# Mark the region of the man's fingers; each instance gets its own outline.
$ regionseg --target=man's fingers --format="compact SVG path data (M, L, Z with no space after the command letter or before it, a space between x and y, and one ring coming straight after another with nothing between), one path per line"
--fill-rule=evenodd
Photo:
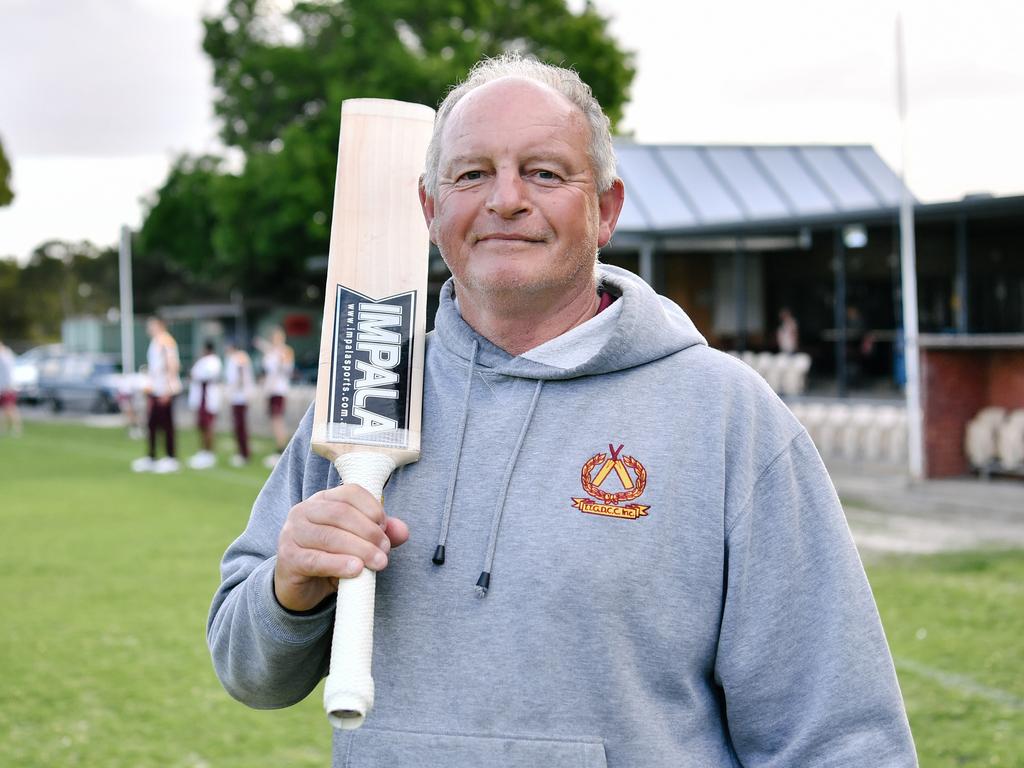
M356 577L363 569L365 563L359 558L351 555L330 553L319 550L296 548L292 559L297 568L291 572L290 580L298 580L302 581L312 578L326 579L333 584L339 579Z
M369 517L362 511L346 503L330 502L324 501L308 510L305 528L324 527L347 531L384 549L390 545L384 531L376 521ZM320 536L326 536L327 532L320 532Z
M320 552L330 555L352 556L372 569L379 570L387 566L387 554L391 547L391 543L378 527L373 540L367 540L356 534L337 527L316 525L318 526L305 526L295 531L294 542L300 550ZM311 576L342 576L349 575L333 571L306 571L304 575ZM320 560L312 559L308 563L319 564Z
M324 501L333 502L342 502L352 505L381 527L385 521L385 514L381 502L363 487L353 484L344 484L325 490L319 494Z
M386 521L385 532L390 542L392 547L397 547L403 544L409 539L410 533L408 527L400 518L388 517Z

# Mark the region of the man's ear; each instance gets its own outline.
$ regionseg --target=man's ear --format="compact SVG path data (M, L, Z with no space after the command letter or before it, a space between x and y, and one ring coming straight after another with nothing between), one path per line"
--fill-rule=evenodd
M432 227L432 223L435 217L434 210L434 198L427 193L424 183L424 177L421 175L419 180L418 191L421 208L428 230L431 234L431 240L433 243Z
M613 233L624 202L624 185L621 179L616 178L609 189L599 195L599 220L598 247L604 247L611 238Z

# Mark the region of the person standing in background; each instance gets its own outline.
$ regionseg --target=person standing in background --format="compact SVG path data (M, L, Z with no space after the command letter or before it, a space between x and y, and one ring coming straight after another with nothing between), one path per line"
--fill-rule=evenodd
M132 462L132 471L164 473L177 472L180 468L175 451L175 431L173 419L173 398L181 392L180 362L177 344L161 319L154 316L147 320L147 333L151 339L147 352L147 362L149 378L148 444L149 454ZM157 432L163 432L165 436L166 456L160 460L156 459Z
M141 440L144 435L141 418L141 398L145 396L148 389L148 373L146 365L142 365L137 373L126 372L118 378L117 391L117 401L120 412L124 417L128 435L131 440Z
M233 466L240 467L249 463L250 455L247 421L247 411L249 399L254 388L254 375L251 359L247 352L234 340L228 340L225 370L225 381L228 399L232 407L233 424L237 447L237 454L230 459Z
M15 357L12 350L0 341L0 408L2 408L6 423L6 431L15 437L20 436L22 428L20 414L17 407L17 394L14 381Z
M217 463L214 451L214 424L220 408L220 391L218 386L223 368L220 358L215 353L214 343L207 341L204 346L204 354L195 362L190 373L189 407L197 413L197 426L200 437L200 451L190 458L188 464L192 469L204 469L212 467Z
M788 307L783 307L779 313L779 325L776 332L778 348L780 353L789 355L797 353L799 345L799 330L797 322L792 313Z
M265 374L264 387L268 397L268 413L275 443L275 452L265 458L264 465L273 469L287 445L289 437L284 418L287 395L290 388L295 358L293 349L287 345L285 332L278 327L272 330L269 343L258 338L254 342L263 354L262 366Z

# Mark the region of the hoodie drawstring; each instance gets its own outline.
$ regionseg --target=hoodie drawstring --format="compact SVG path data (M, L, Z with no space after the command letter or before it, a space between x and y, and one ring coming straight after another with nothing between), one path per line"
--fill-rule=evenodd
M512 474L523 444L543 386L543 380L538 380L530 406L511 456L509 460L503 480L501 492L494 512L485 563L476 585L477 594L481 597L486 596L490 583L491 571L496 550L498 534Z
M469 364L469 372L467 380L458 440L448 487L438 543L432 560L435 565L442 565L445 561L445 547L449 532L453 500L457 477L465 435L472 385L479 345L478 341L474 339Z

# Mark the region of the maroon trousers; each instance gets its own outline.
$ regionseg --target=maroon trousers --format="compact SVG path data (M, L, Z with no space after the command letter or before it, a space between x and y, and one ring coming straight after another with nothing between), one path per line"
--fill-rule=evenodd
M163 405L156 396L149 395L148 431L149 455L151 459L156 459L156 448L157 432L163 431L165 435L166 452L168 457L175 458L175 430L173 420L173 398Z
M246 460L250 458L247 425L247 405L243 404L234 404L232 408L234 431L238 448L238 454Z

